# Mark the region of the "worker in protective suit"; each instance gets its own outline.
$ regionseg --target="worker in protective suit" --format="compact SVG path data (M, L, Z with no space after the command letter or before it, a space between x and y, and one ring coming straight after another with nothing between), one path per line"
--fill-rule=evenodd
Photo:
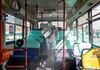
M48 24L48 27L44 27L42 30L42 33L45 38L46 38L47 52L48 57L46 63L47 67L53 68L54 70L55 62L55 52L56 48L55 50L57 40L59 36L58 34L58 30L57 27L53 26L50 21Z

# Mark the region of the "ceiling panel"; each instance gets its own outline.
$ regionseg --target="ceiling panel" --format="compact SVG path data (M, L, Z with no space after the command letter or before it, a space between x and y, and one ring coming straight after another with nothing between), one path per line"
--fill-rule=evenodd
M27 7L28 11L28 14L31 14L27 16L33 16L33 18L36 18L36 14L40 14L38 15L40 18L42 10L43 11L43 15L46 19L47 16L47 18L53 16L51 17L56 17L57 15L57 9L59 13L58 16L62 18L63 17L62 13L63 15L63 3L60 3L58 6L58 10L57 7L57 2L61 0L27 0L27 4L28 8ZM78 0L65 0L66 2L66 14L67 16L67 12L70 11L76 2ZM20 2L23 9L25 8L25 0L19 0L19 2ZM36 10L36 5L38 5L38 13ZM11 11L12 13L12 10Z
M66 0L66 6L68 11L70 11L73 7L77 1L78 0Z

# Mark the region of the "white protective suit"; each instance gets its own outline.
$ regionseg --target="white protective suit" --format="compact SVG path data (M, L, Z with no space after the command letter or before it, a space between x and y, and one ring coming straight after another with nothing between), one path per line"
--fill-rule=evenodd
M48 56L47 61L47 66L52 67L56 66L55 65L55 49L57 40L59 36L58 34L58 30L55 26L51 25L50 25L47 27L43 28L42 33L46 39L47 51Z

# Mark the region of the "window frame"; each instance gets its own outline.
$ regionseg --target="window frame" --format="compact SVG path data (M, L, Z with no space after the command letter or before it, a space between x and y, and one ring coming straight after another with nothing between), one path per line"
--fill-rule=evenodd
M12 23L13 22L6 22L10 20L7 20L5 23L5 30L6 28L6 24L10 24L14 26L14 40L12 41L6 41L6 37L5 39L6 45L13 44L14 44L15 40L15 36L16 30L15 32L16 26L21 26L22 28L22 32L23 30L24 21L23 23L22 21L24 20L19 18L18 18L12 15L8 14L9 16L13 17L13 19L17 20L15 19L21 20L22 23L21 24L17 24L16 22ZM5 36L6 34L6 29L5 31ZM8 19L9 19L9 18L8 17ZM23 36L22 35L22 37L23 37Z
M89 20L88 22L89 17L88 14L89 16L88 11L84 13L84 14L77 18L77 33L78 37L77 35L79 41L79 32L78 31L80 26L82 29L82 38L81 42L85 42L84 39L83 26L86 24L90 25L89 24ZM87 21L80 24L79 23L79 19L85 16L87 13L87 18L86 19ZM89 36L90 36L90 35L89 34Z
M93 22L100 20L100 17L94 18L94 16L98 16L98 14L95 14L95 15L92 14L93 11L92 10L97 7L100 6L100 3L98 3L93 8L91 8L91 16L92 18L91 18L91 26L92 28L91 29L92 29L92 32L93 32ZM92 43L94 45L94 43L93 43L93 33L92 33ZM100 13L100 12L99 13ZM99 14L100 15L100 14ZM100 45L99 46L100 46Z

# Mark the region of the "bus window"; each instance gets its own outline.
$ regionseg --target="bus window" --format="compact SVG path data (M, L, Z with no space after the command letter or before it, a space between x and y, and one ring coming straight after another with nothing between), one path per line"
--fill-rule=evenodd
M93 8L92 12L92 16L94 16L95 17L91 18L94 19L100 17L100 13L99 15L100 12L100 5L96 6L95 8ZM99 14L97 15L95 14ZM95 16L93 15L95 15L97 16Z
M31 32L30 31L30 22L27 22L27 30L28 32L27 33Z
M28 34L30 32L30 28L28 26L27 31L28 29Z
M76 36L77 35L75 26L73 29L73 35Z
M11 15L6 13L7 14L6 21L6 22L14 24L15 22L15 17Z
M78 18L78 25L81 25L89 21L87 20L88 18L88 13L85 13L85 14Z
M23 25L23 20L16 17L15 16L15 20L14 24L21 25Z
M81 43L82 41L82 26L78 26L78 39Z
M57 26L57 21L52 21L52 26L53 24L56 28Z
M13 41L14 41L14 25L10 24L6 24L6 42Z
M77 35L76 26L76 21L74 21L73 24L73 35L76 36Z
M22 38L22 26L16 26L15 37L16 41L18 39L20 39Z
M46 24L49 22L45 21L41 21L37 23L39 24L38 25L39 29L44 27L48 25Z
M63 21L59 21L58 24L59 26L57 27L61 27L63 30ZM65 29L66 27L66 21L65 23Z
M85 13L85 14L78 18L78 36L79 38L78 39L79 39L79 41L85 41L83 40L84 38L86 39L85 37L88 37L88 35L86 35L87 33L84 28L84 33L82 29L83 25L87 25L85 23L87 23L88 21L87 19L88 19L88 13ZM83 36L82 34L84 34L84 37ZM87 26L86 26L87 27ZM88 29L87 30L88 30ZM85 36L86 35L86 36ZM88 38L87 39L88 39Z
M30 22L27 22L27 27L30 27Z
M84 24L83 27L83 35L84 37L83 38L84 42L89 42L89 28L88 24Z
M52 21L52 25L54 25L56 27L61 27L59 28L63 29L63 21ZM45 27L49 26L47 24L49 23L46 21L42 21L44 22L38 22L39 29ZM65 22L65 24L66 24L66 23Z
M94 21L92 24L93 28L93 44L99 46L100 46L100 27L99 23L100 25L100 20L96 20L98 21Z

